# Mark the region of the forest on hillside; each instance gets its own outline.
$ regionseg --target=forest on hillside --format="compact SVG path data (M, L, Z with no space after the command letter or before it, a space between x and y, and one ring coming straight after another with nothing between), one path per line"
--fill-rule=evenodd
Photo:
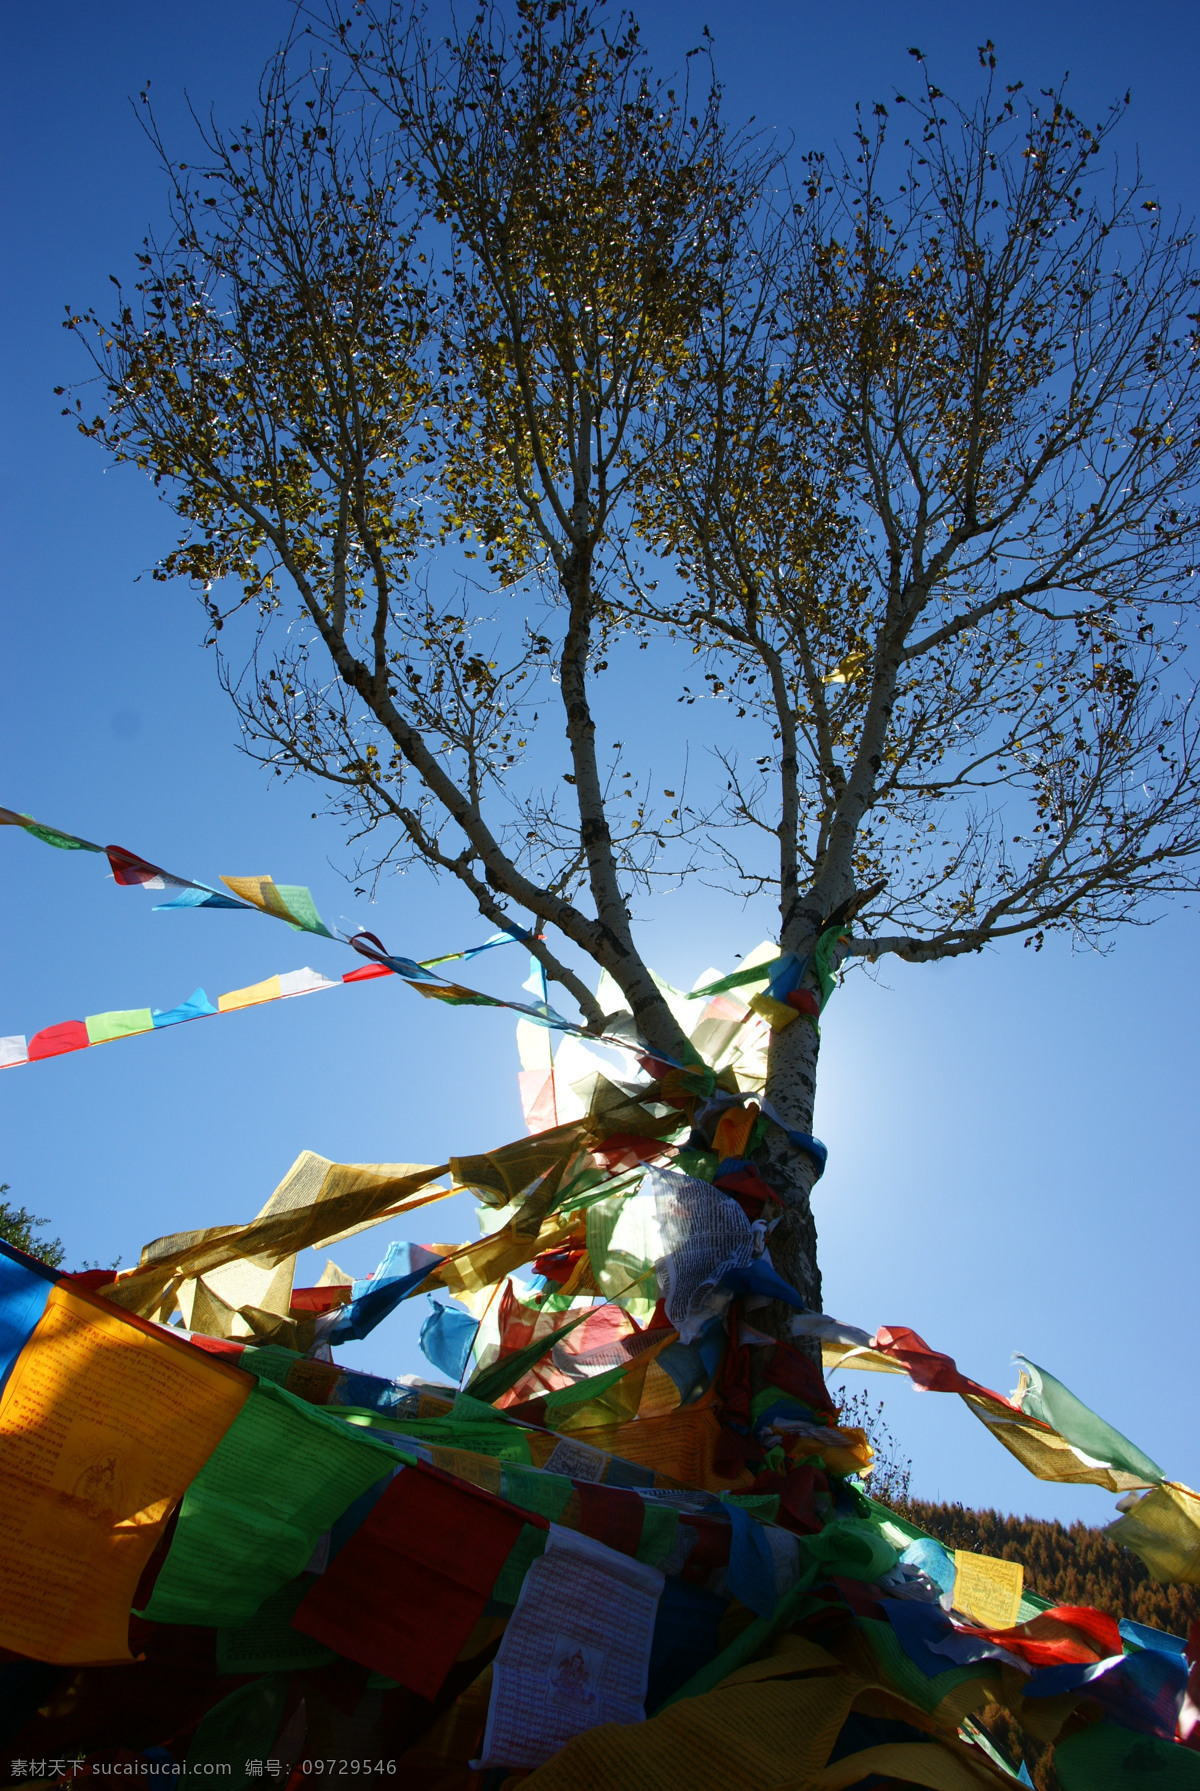
M1023 1564L1026 1590L1059 1604L1090 1607L1185 1638L1190 1624L1200 1620L1200 1585L1163 1585L1152 1579L1140 1559L1108 1537L1103 1529L1004 1514L992 1509L975 1510L956 1503L935 1503L910 1497L893 1501L897 1512L951 1549L964 1549ZM1037 1791L1059 1791L1050 1755L1051 1750L1023 1732L1007 1710L994 1704L979 1715L980 1725L1015 1770L1024 1761Z
M1200 1619L1200 1586L1159 1584L1136 1556L1110 1539L1103 1529L1002 1514L992 1509L976 1510L957 1504L937 1504L911 1498L896 1506L904 1516L951 1549L959 1548L1023 1564L1026 1590L1059 1604L1088 1606L1186 1638L1189 1624Z

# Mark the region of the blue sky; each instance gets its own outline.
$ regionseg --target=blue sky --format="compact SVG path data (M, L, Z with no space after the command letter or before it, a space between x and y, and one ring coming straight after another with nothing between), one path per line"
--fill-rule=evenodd
M970 962L852 977L826 1015L817 1128L832 1153L816 1198L828 1311L860 1325L909 1323L984 1383L1008 1390L1014 1348L1046 1366L1181 1479L1200 1485L1191 1328L1198 1244L1195 1001L1199 963L1195 911L1178 907L1153 929L1126 932L1109 956L1010 947ZM133 0L105 9L66 0L10 14L6 28L3 353L0 802L94 839L119 842L189 876L260 873L310 885L326 919L370 925L397 950L424 956L487 936L463 900L417 874L388 882L374 907L354 898L342 836L306 787L270 779L237 752L234 720L202 649L200 612L184 588L152 584L147 570L171 539L171 517L133 471L113 469L59 417L52 386L82 376L78 348L60 327L64 305L104 304L109 273L127 277L142 232L163 215L159 180L126 99L149 79L167 125L182 128L182 94L227 120L239 116L291 11L274 0L171 8ZM380 981L13 1071L0 1077L0 1176L65 1239L71 1260L134 1261L143 1241L169 1230L250 1218L303 1147L342 1161L429 1161L499 1143L521 1131L511 1021L499 1014L439 1009ZM817 147L849 134L854 100L887 99L913 77L907 46L919 45L946 89L971 82L979 42L996 38L1004 76L1043 86L1069 68L1077 107L1087 115L1130 87L1135 106L1122 140L1171 208L1196 211L1198 12L1169 0L1145 10L1102 4L780 4L685 6L648 0L642 28L662 67L674 64L709 23L732 110ZM171 1006L202 984L211 995L307 963L335 975L348 966L345 949L249 915L151 913L148 898L107 881L102 859L55 852L8 828L1 832L0 1035L124 1006ZM849 1375L846 1383L883 1393L921 1494L1100 1523L1112 1513L1105 1493L1044 1486L1011 1462L956 1400ZM727 965L771 930L767 907L745 908L690 881L648 917L646 950L658 969L685 987L710 963ZM418 1304L344 1356L386 1373L417 1369ZM408 1235L428 1241L473 1236L474 1215L459 1201L418 1216ZM680 751L676 706L651 719L650 752L668 769ZM481 961L480 980L516 994L525 966L516 952ZM334 1252L346 1268L365 1271L391 1235L386 1228Z

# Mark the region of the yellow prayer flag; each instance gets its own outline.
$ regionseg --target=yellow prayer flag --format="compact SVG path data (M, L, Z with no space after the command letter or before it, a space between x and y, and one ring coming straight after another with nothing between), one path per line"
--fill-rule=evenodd
M294 918L281 897L271 876L234 877L222 876L220 880L238 897L274 917L294 923Z
M1116 1493L1145 1485L1144 1479L1122 1468L1091 1459L1076 1449L1056 1430L1034 1418L1016 1415L1000 1401L982 1392L961 1395L965 1403L1000 1443L1035 1476L1046 1481L1071 1484L1094 1484Z
M262 982L237 990L223 994L218 997L218 1011L222 1013L278 999L282 996L280 977L276 975Z
M929 1729L926 1714L890 1689L850 1672L829 1670L820 1658L824 1651L791 1650L797 1638L787 1637L788 1651L776 1668L798 1676L755 1679L733 1673L713 1691L670 1704L644 1723L607 1722L578 1734L520 1783L531 1791L577 1791L580 1786L621 1786L626 1791L650 1791L650 1787L687 1784L689 1791L758 1791L765 1785L781 1791L843 1791L872 1776L943 1791L1002 1791L1014 1781L955 1735L929 1733L926 1740L876 1743L827 1763L851 1710L903 1721L912 1728Z
M1018 1623L1023 1590L1023 1566L1018 1563L960 1550L955 1550L954 1607L984 1627L995 1629L1011 1628Z
M128 1617L139 1578L173 1507L239 1413L253 1385L252 1378L191 1348L187 1344L116 1317L87 1296L57 1285L12 1372L0 1405L0 1646L47 1662L80 1664L128 1661Z
M1165 1482L1150 1491L1125 1515L1108 1527L1107 1534L1139 1556L1155 1579L1165 1583L1200 1584L1200 1495L1180 1483Z
M155 1241L143 1250L141 1263L100 1291L114 1303L146 1317L173 1310L178 1289L186 1277L203 1275L239 1258L260 1258L278 1263L306 1247L330 1243L387 1218L446 1197L451 1190L430 1184L447 1166L391 1165L337 1165L306 1151L300 1157L252 1224L175 1234Z
M760 993L750 997L748 1004L751 1009L767 1022L774 1033L785 1029L800 1017L798 1010L764 993Z
M570 1236L576 1223L574 1214L562 1218L548 1218L536 1233L521 1235L513 1222L476 1241L459 1247L431 1269L427 1280L418 1291L440 1285L457 1298L494 1285L542 1252L558 1247Z

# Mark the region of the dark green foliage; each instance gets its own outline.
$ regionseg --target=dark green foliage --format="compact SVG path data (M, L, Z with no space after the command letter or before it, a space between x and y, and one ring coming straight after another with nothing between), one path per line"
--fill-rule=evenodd
M12 1205L3 1198L9 1191L9 1184L0 1184L0 1239L38 1258L50 1268L57 1268L63 1261L65 1250L59 1238L39 1239L34 1234L50 1222L34 1215L25 1208Z

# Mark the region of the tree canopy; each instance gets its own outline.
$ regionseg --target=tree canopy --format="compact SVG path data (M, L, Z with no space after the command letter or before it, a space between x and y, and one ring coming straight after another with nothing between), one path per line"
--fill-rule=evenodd
M729 122L705 43L674 77L655 74L632 20L581 0L521 0L436 36L418 10L373 4L287 45L264 75L258 111L237 129L208 124L190 164L146 124L170 181L171 214L113 315L69 314L104 376L107 398L79 427L152 476L183 525L157 575L196 583L247 745L278 772L323 783L374 868L414 857L454 880L493 923L536 922L533 949L594 1032L606 1022L586 962L609 972L646 1044L677 1058L687 1045L638 945L637 906L661 879L697 870L778 900L780 947L815 990L814 944L833 921L859 920L838 951L923 962L1057 929L1094 943L1197 883L1196 686L1183 657L1193 623L1200 421L1192 237L1114 157L1123 104L1089 127L1059 88L1034 95L1002 82L988 44L976 95L952 103L917 59L914 94L859 113L846 152L805 155ZM775 1253L797 1286L819 1296L808 1196L816 1166L787 1136L812 1127L818 1033L805 1023L775 1033L767 1088L780 1124L762 1163L786 1193L791 1232ZM637 740L604 747L610 697L649 648L689 744L689 781L652 800Z

